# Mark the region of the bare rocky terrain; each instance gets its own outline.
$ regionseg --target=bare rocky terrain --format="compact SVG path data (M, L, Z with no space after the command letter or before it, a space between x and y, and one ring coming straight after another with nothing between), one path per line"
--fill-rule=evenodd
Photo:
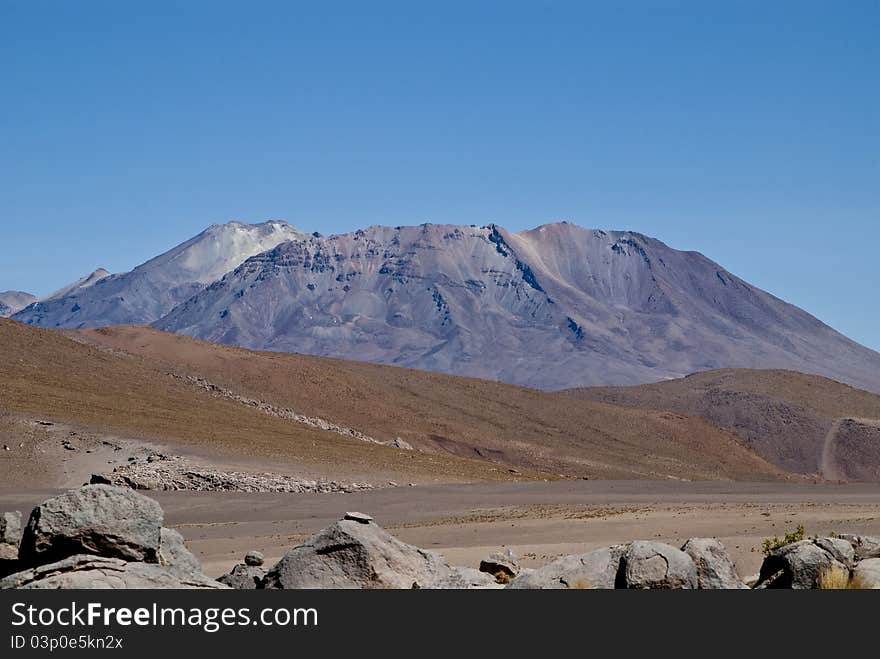
M495 578L514 555L517 573L504 575L512 587L701 587L701 564L723 555L714 573L729 586L820 587L826 570L835 570L836 583L873 584L873 557L857 558L858 548L880 534L877 484L831 482L856 479L850 452L861 451L863 468L871 465L873 417L878 396L817 377L769 371L708 373L647 389L662 398L664 386L710 391L720 387L749 394L730 396L732 401L760 401L760 406L658 409L657 402L579 398L580 392L550 393L492 382L400 368L301 355L250 351L139 327L116 327L72 332L47 330L0 320L0 336L14 358L0 362L0 510L23 512L88 480L121 491L147 494L162 504L164 518L155 528L189 567L178 573L147 555L136 560L101 550L8 565L17 574L8 587L192 587L303 587L502 587ZM358 546L365 565L391 554L410 565L377 581L321 550L342 532ZM825 433L815 442L803 434L803 452L814 451L815 470L787 470L783 459L797 444L798 432L780 433L792 410L826 422L815 427ZM805 543L769 559L761 549L765 539L783 535L801 524L806 530ZM357 509L375 518L367 522L339 519ZM13 543L6 543L3 561L21 561ZM649 567L661 562L678 567L658 575ZM721 424L726 418L762 420L757 424ZM683 390L676 400L702 401ZM727 416L712 417L704 409L722 409Z
M413 521L414 507L392 491L343 495L227 495L201 492L214 503L210 508L169 500L176 512L127 488L91 485L46 499L41 496L29 517L13 511L0 516L0 588L208 588L277 589L327 588L532 589L803 589L880 588L880 537L863 532L876 522L876 488L823 491L805 486L782 492L777 484L759 492L709 485L678 493L662 484L600 483L566 489L569 497L594 501L590 504L473 510L471 521L434 518L434 527L422 520L422 528L432 528L436 539L447 529L470 533L472 525L481 523L480 539L493 543L500 541L499 528L520 539L535 533L534 521L564 519L582 534L590 532L589 545L570 544L558 555L520 554L522 545L504 541L471 565L452 557L453 549L424 549L404 539L419 522L383 528L390 516L403 514ZM631 515L649 518L642 504L622 510L595 507L602 497L635 500L665 495L667 504L678 498L676 517L681 517L685 498L726 496L724 506L747 518L736 501L762 501L759 515L771 518L779 512L774 505L793 495L815 504L835 496L838 501L822 513L838 513L842 504L875 512L869 523L848 518L832 520L837 524L856 524L845 532L805 534L805 525L816 526L813 515L798 519L797 534L783 539L770 536L749 563L758 567L756 574L744 572L740 538L725 539L709 534L685 537L645 536L652 522L636 524L637 534L607 542L606 520ZM248 519L279 519L271 510L281 504L290 512L290 499L298 503L296 517L316 530L281 540L276 555L253 548L266 545L270 537L248 535L249 549L228 557L224 571L215 582L204 574L203 562L189 548L198 546L192 524L181 523L181 515L208 520L205 514L232 520L245 511ZM560 485L537 484L437 490L425 502L437 514L443 507L469 505L467 496L483 494L484 501L558 498ZM352 503L378 503L385 497L385 512L378 517L350 510L324 521L323 515ZM203 527L217 536L236 526L214 522ZM689 534L693 527L680 519L674 535ZM0 495L0 506L25 501ZM703 514L701 530L716 522ZM210 545L215 555L221 542L216 536ZM177 526L188 538L168 526L176 516ZM783 513L797 518L803 508ZM754 524L754 519L741 519L739 524ZM249 512L237 505L248 500Z
M144 457L130 459L126 464L115 467L112 471L92 474L90 484L104 484L130 488L138 490L173 491L258 492L296 493L347 493L374 488L369 483L343 483L326 480L312 480L270 473L231 471L195 465L191 461L179 456L170 456L158 453L149 453Z

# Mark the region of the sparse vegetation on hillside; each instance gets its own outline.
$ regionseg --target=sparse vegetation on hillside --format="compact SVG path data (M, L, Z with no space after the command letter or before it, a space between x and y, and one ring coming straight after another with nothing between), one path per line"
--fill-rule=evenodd
M805 536L805 530L803 525L799 525L792 531L786 532L783 537L774 536L773 538L768 538L764 540L762 546L764 555L769 556L773 551L790 544L803 540Z

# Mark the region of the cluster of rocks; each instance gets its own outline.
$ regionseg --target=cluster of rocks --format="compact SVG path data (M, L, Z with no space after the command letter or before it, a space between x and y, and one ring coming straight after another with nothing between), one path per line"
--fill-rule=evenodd
M880 588L880 538L847 534L834 537L826 537L803 540L780 547L771 552L763 562L755 588L761 589L774 588L806 589L843 587Z
M307 589L311 588L352 589L404 589L421 588L444 589L485 588L500 587L493 576L472 568L449 566L440 555L402 542L374 523L370 516L359 513L347 513L345 517L288 552L280 561L267 571L258 587L265 589Z
M16 547L15 555L3 563L5 575L0 581L0 589L191 588L227 588L203 574L198 560L188 551L180 534L163 526L163 512L158 503L131 490L101 485L89 485L48 500L33 510L26 525L21 529L19 513L4 514L3 544Z
M355 429L339 425L318 417L311 417L296 412L288 408L282 408L260 400L247 397L215 384L197 376L182 376L172 372L171 376L185 381L205 391L218 398L222 398L255 408L265 414L305 425L314 428L335 433L347 437L366 442L385 445L404 450L412 450L413 446L399 438L388 441L378 440Z
M639 541L597 549L582 555L565 556L539 569L524 572L510 582L509 588L520 589L746 589L746 585L738 576L733 562L721 542L710 538L691 538L679 549L667 544L653 541Z
M90 484L105 484L141 490L170 490L293 493L346 493L374 489L374 485L367 483L347 483L334 481L304 479L286 475L217 470L194 465L184 458L157 453L151 453L145 456L133 458L126 464L115 467L111 472L91 475Z
M712 538L690 538L679 548L655 541L638 541L597 549L581 555L564 556L538 569L522 569L511 552L497 553L481 561L480 570L450 566L437 554L403 543L375 524L369 516L352 512L286 554L274 567L267 569L246 561L220 580L235 588L290 589L317 588L444 588L583 589L748 589L722 543ZM880 588L880 538L847 536L800 542L784 547L768 555L754 588Z
M263 554L259 551L251 550L244 557L244 562L235 566L229 573L220 577L218 581L234 589L240 589L244 590L260 588L266 575L266 571L263 566L264 562Z
M202 574L201 567L176 531L163 527L163 513L158 503L129 489L98 484L85 486L44 502L33 510L23 529L19 513L5 513L0 519L0 588L220 588L249 589L657 589L880 588L880 538L852 535L805 540L780 547L767 555L759 574L749 586L742 580L724 546L714 538L691 538L678 548L660 542L636 541L563 557L537 569L522 568L509 550L484 559L478 569L450 565L438 554L400 541L375 523L369 515L352 512L288 552L273 566L265 567L263 554L253 550L227 574L215 581Z

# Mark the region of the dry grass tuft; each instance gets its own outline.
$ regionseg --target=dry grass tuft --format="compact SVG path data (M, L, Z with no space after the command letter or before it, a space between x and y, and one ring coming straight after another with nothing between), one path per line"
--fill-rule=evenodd
M851 576L849 570L839 565L832 564L821 571L817 580L817 585L818 589L827 590L843 590L853 588Z
M572 582L569 586L570 589L583 589L581 590L593 589L586 577L579 577Z
M863 581L859 576L854 574L850 580L847 588L854 590L861 590L878 589L874 586L869 585Z

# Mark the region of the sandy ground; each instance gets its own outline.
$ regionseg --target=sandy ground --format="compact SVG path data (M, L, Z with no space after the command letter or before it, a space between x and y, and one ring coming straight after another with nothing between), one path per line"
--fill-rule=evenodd
M811 484L619 481L572 481L543 483L489 483L402 487L354 494L302 495L174 492L147 493L160 501L166 512L166 524L180 530L210 576L218 576L232 567L249 548L262 550L271 564L289 548L351 510L365 511L402 540L440 552L453 564L477 566L481 558L496 550L511 548L526 566L540 566L559 556L635 539L655 539L679 545L690 536L719 537L730 550L743 577L755 573L761 564L761 540L803 524L808 534L847 532L880 535L880 485L815 485ZM14 492L0 490L0 510L27 510L53 492Z

